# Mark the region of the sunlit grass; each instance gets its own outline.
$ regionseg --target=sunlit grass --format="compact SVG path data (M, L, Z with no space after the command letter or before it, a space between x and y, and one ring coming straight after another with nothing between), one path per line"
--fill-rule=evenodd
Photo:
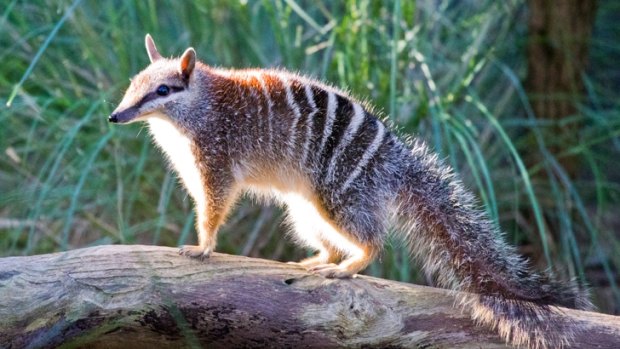
M580 114L562 121L583 124L572 143L551 154L553 139L541 139L540 132L554 121L537 119L530 110L528 98L520 83L525 73L525 15L522 1L303 1L294 0L233 2L123 1L42 1L10 1L0 15L0 103L11 107L0 109L0 255L16 255L48 252L106 243L142 243L174 246L195 241L192 203L151 143L143 126L114 127L107 124L106 117L120 99L129 79L149 62L142 46L144 34L150 31L164 55L179 55L188 46L195 46L200 59L211 65L239 67L283 67L328 81L375 105L379 113L388 116L404 137L414 133L423 138L453 166L513 243L525 246L538 267L557 266L564 275L611 287L615 301L605 301L603 311L617 312L620 296L616 284L620 245L613 220L619 201L620 110L618 106L618 75L595 69L585 75L587 100L580 102ZM243 200L220 235L218 250L284 260L298 259L308 253L282 240L282 211ZM369 267L370 274L419 283L427 279L408 259L408 250L391 240L380 262ZM620 51L618 43L610 41L616 30L612 20L602 12L594 40L592 60L611 70L605 55ZM568 178L558 159L577 155L582 166L579 179ZM613 11L614 4L604 4L601 11ZM603 281L595 272L602 269Z

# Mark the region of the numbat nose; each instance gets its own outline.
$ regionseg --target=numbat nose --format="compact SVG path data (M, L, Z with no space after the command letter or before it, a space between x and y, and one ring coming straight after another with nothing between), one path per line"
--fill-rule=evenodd
M140 116L137 107L131 107L124 110L119 111L115 110L108 118L108 122L115 123L124 124L129 123L133 121Z

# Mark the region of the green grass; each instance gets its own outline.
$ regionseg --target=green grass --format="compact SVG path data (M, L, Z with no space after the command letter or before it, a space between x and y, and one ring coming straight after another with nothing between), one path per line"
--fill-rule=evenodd
M284 67L328 81L375 105L380 113L393 120L403 137L414 134L423 138L456 169L512 243L521 246L539 268L558 267L561 275L589 281L602 312L620 312L617 272L620 261L617 213L620 199L620 92L620 70L612 63L619 58L618 31L613 14L619 7L611 2L601 2L591 49L592 68L585 73L585 100L579 102L580 113L561 122L581 124L572 143L556 147L555 140L541 136L555 121L537 119L521 82L525 75L526 14L523 1L297 1L104 1L9 1L0 15L0 102L5 108L0 109L0 256L21 255L56 251L107 243L142 243L174 246L194 241L192 204L141 126L119 127L107 124L106 117L120 99L129 79L149 62L143 47L144 34L150 32L164 55L180 55L187 46L195 47L201 60L211 65L237 67ZM299 259L308 253L283 240L282 211L243 200L220 233L218 251L284 260ZM395 241L390 241L380 262L374 263L366 273L423 284L427 279L408 258L408 252ZM574 155L581 163L578 178L569 178L560 161Z

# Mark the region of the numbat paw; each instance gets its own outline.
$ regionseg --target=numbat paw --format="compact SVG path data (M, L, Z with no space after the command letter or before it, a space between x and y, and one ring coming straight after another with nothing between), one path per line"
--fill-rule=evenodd
M315 267L326 264L328 260L324 256L318 255L316 256L310 257L302 260L298 262L289 262L289 263L298 265L307 269L308 270L310 270Z
M183 255L192 258L197 258L203 260L207 258L209 258L210 255L212 250L208 248L204 248L200 246L189 245L185 245L179 248L179 255Z
M355 273L342 266L338 265L331 263L333 264L323 264L315 266L309 269L310 272L320 275L326 278L351 278Z

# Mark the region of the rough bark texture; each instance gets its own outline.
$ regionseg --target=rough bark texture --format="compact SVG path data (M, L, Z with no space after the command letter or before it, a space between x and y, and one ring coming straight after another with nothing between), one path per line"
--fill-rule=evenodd
M362 276L346 280L329 280L309 274L298 266L271 261L218 254L203 262L179 256L175 248L135 246L103 246L45 255L0 259L0 347L12 348L57 346L98 348L141 347L191 347L230 348L235 347L306 348L362 347L500 348L505 347L493 331L475 326L464 313L453 307L454 298L448 291ZM602 314L565 310L583 330L574 344L574 348L612 348L620 345L620 318Z

